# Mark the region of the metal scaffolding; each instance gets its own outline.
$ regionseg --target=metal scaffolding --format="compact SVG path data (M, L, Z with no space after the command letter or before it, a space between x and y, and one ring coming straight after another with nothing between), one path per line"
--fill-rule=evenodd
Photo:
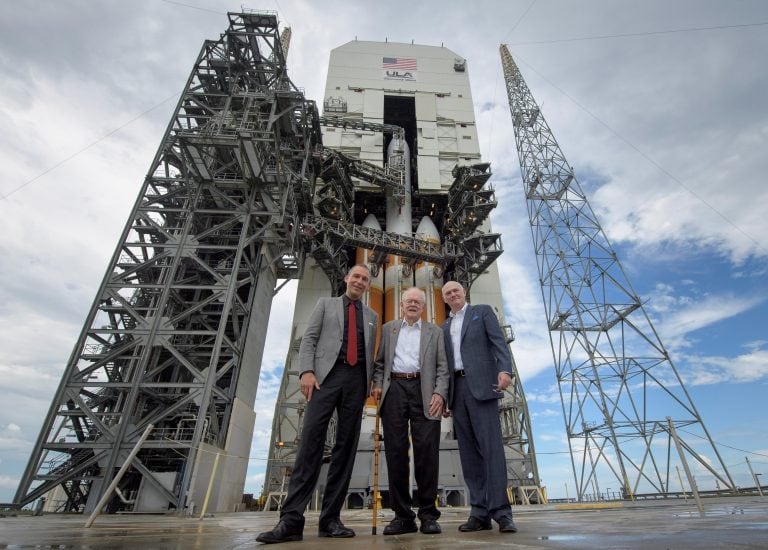
M638 493L668 493L671 489L674 445L670 425L693 436L682 443L682 448L701 467L730 488L735 486L694 404L639 298L633 289L615 253L505 44L500 51L540 280L578 497L582 499L590 487L599 494L599 483L607 477L616 478L626 499Z

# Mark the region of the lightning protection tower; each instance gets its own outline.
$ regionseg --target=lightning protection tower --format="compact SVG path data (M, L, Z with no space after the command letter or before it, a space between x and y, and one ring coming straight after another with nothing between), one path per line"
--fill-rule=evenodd
M599 480L613 476L622 488L623 497L631 498L639 492L670 493L674 461L674 433L691 437L680 441L681 454L730 488L735 486L692 400L575 177L505 44L500 50L534 246L578 497L581 501L590 486L599 495Z

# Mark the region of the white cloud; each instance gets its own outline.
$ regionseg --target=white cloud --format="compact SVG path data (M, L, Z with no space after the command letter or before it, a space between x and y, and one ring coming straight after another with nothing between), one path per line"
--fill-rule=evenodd
M10 476L4 475L0 475L0 487L8 489L16 489L19 483L19 479Z
M548 442L552 442L565 443L567 446L567 439L560 433L545 432L536 434L536 439L541 441Z
M539 410L532 413L531 416L533 418L560 417L563 413L559 410L547 408L548 409Z
M768 379L768 350L762 347L756 348L750 346L749 351L734 357L712 356L694 356L685 361L689 366L684 372L686 383L694 385L701 385L731 383L745 383Z
M536 402L550 404L561 403L559 392L557 386L553 384L542 391L538 390L538 391L528 388L525 392L527 402Z
M690 347L690 334L698 330L727 320L761 305L766 301L763 295L739 296L729 293L702 296L675 294L675 288L670 284L657 284L654 292L650 295L648 305L649 312L660 316L657 326L658 331L668 348L673 350Z
M265 473L261 472L251 475L249 475L246 480L246 492L250 488L255 496L259 496L264 483L265 477Z

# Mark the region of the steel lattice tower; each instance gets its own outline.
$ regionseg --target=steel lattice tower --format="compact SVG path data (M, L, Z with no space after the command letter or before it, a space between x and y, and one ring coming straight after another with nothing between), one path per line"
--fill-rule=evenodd
M581 501L591 483L594 491L600 493L599 482L614 476L627 499L640 492L663 493L671 492L675 449L672 432L680 434L684 454L728 487L736 487L677 371L584 194L505 44L500 51L542 292L578 497Z
M305 251L298 224L311 209L315 146L321 142L316 107L288 79L275 13L229 13L229 27L218 40L205 41L140 192L69 360L14 500L24 505L58 487L64 488L60 511L91 510L148 424L155 426L119 489L124 502L134 499L135 509L147 509L157 500L165 510L202 502L216 454L224 460L217 472L220 488L213 496L212 509L231 510L241 500L254 420L253 408L270 308L277 280L300 276Z

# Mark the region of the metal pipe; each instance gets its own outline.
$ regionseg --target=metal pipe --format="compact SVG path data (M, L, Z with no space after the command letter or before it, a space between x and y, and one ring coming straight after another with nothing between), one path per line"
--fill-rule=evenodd
M96 517L100 514L101 510L111 496L113 492L133 461L154 426L153 424L148 424L145 430L109 486L102 496L85 524L86 528L90 528Z
M750 472L754 480L756 487L758 493L760 497L764 496L761 488L757 474L755 474L753 470L750 462L748 458L749 457L745 457L746 462L748 466Z
M674 441L690 486L698 509L701 517L705 517L705 514L701 500L695 480L692 475L682 449L682 447L678 439L676 431L672 422L671 417L667 417L670 434Z
M206 494L201 511L199 519L202 520L206 512L216 473L220 456L220 453L217 452L215 457L213 466Z

